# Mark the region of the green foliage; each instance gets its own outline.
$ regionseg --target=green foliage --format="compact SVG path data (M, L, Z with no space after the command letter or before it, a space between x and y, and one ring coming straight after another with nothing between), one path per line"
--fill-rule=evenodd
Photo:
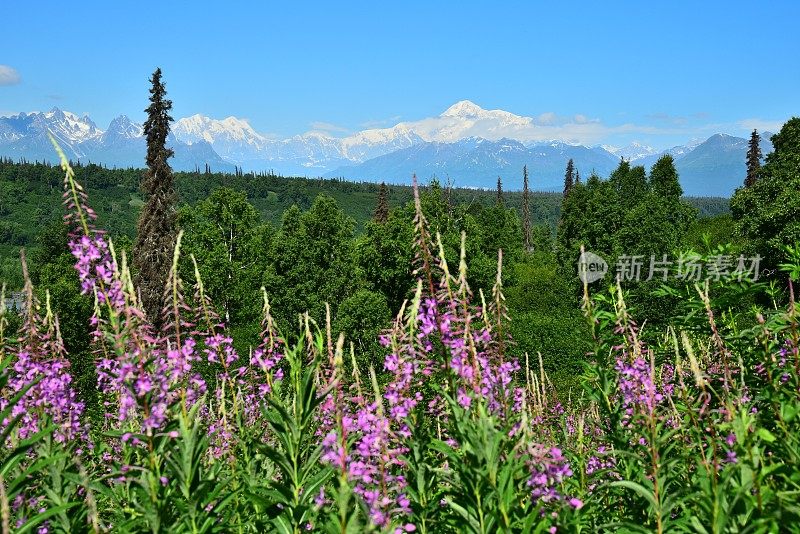
M278 475L269 485L269 490L257 502L270 502L266 512L272 521L272 528L283 534L300 534L309 524L313 525L316 512L314 501L320 490L334 473L329 467L318 467L323 447L314 434L315 416L318 407L325 398L325 392L318 391L316 385L319 362L313 361L309 364L303 360L304 348L302 340L296 348L290 349L285 355L289 365L289 379L281 385L289 390L284 397L279 394L268 399L263 409L265 419L276 442L262 445L263 452L276 466ZM325 348L320 334L315 337L316 354L321 354Z
M244 193L263 219L278 228L281 224L282 214L294 204L308 210L315 197L322 193L334 198L343 211L355 220L357 235L363 235L366 225L373 217L381 185L372 183L353 183L335 179L292 178L263 173L259 174L247 173L237 176L231 174L213 173L175 172L174 176L179 202L188 207L209 197L215 191L223 186ZM38 247L37 236L43 227L60 218L56 214L60 211L62 174L58 167L39 163L15 163L3 158L0 162L0 213L5 221L20 224L23 243L31 253ZM139 188L142 171L138 169L110 169L94 164L75 164L74 169L78 180L84 184L98 215L98 225L106 229L119 249L123 239L135 239L136 224L143 202ZM528 197L531 225L543 225L555 229L560 214L562 193L531 192ZM18 245L0 245L0 279L5 280L11 289L22 288L22 278L18 260ZM452 204L489 207L495 203L495 190L454 189L449 193ZM718 215L728 212L727 199L715 198L691 198L686 201L700 210L701 215ZM504 190L504 204L518 213L520 220L524 220L523 194L519 184ZM390 208L402 206L412 199L410 186L386 185Z
M565 175L563 191L564 196L568 195L568 194L576 183L575 176L575 171L574 164L572 159L570 159L567 164L565 172Z
M108 468L115 485L95 484L99 498L109 505L102 513L110 523L130 531L227 532L233 519L230 504L236 495L230 486L231 481L222 464L209 464L206 460L209 453L209 439L197 414L202 404L197 404L190 410L178 415L162 432L154 436L136 435L123 437L123 443L132 440L146 442L147 447L123 446L123 457ZM113 437L118 439L123 435L117 432Z
M192 285L196 284L194 266L189 257L194 257L204 284L205 292L217 308L216 312L229 324L235 327L238 334L236 338L245 342L254 343L258 334L260 317L259 308L263 272L267 267L272 246L273 232L269 224L262 224L260 215L248 201L244 194L227 188L222 188L215 191L206 199L191 207L183 207L179 213L178 222L185 232L182 242L185 257L181 267L182 278Z
M359 289L340 303L334 324L334 335L343 334L355 344L355 351L360 357L359 366L362 373L366 375L371 365L379 361L383 350L378 341L379 335L387 326L392 317L386 297L381 293L365 289Z
M800 206L800 198L797 193L800 182L800 118L791 118L772 139L775 150L767 156L765 164L758 173L758 179L747 187L737 189L731 201L731 210L739 233L746 241L746 250L753 254L759 254L763 259L764 267L773 268L785 258L784 246L797 241L800 237L800 220L796 217Z
M378 195L378 199L373 218L376 222L381 223L385 222L388 218L390 209L388 197L389 191L385 183L381 183Z
M458 525L457 531L484 534L499 532L545 532L548 520L540 521L530 504L519 500L519 495L526 492L526 482L529 475L523 454L508 454L516 445L511 426L488 414L485 406L481 401L469 412L461 408L456 401L449 397L448 401L454 414L453 437L458 446L441 441L434 442L433 447L441 453L452 468L442 477L449 488L445 501L457 518L452 523Z
M298 315L308 311L311 317L322 323L326 317L325 303L330 304L332 315L336 316L339 304L362 285L362 276L353 270L353 240L354 222L341 211L332 198L319 195L308 211L302 212L296 206L285 213L281 227L275 238L271 261L263 276L263 283L278 314L276 318L282 326L297 324Z
M682 188L680 185L677 172L674 165L674 161L671 155L664 155L652 167L649 179L651 190L658 197L666 200L675 201L679 200L683 193Z
M721 245L728 244L732 245L735 251L740 252L742 245L742 240L736 233L735 228L735 224L730 214L707 217L700 216L690 225L684 240L683 246L702 252L706 252Z
M643 320L660 322L669 315L674 302L660 298L653 298L654 290L658 288L658 281L646 282L650 261L675 261L687 241L687 233L696 219L696 210L681 199L682 192L672 158L668 155L659 159L653 166L648 179L643 167L632 167L624 160L606 181L592 175L585 185L577 184L565 199L558 231L557 256L560 268L566 277L574 276L576 263L582 247L587 251L598 254L607 261L612 276L619 259L638 257L642 265L642 279L631 283L631 306L641 312Z
M561 396L566 399L579 385L578 379L587 353L592 349L586 324L578 307L578 297L564 298L572 293L572 283L562 275L552 255L545 253L536 253L514 267L514 284L505 291L511 319L511 333L515 343L510 349L523 361L529 360L535 369L538 364L538 353L542 358L544 368L552 378Z
M616 202L614 204L615 208L625 211L639 204L644 197L649 193L650 189L644 167L640 166L631 167L628 161L622 160L616 170L612 172L608 179L609 184L615 193Z
M390 309L395 313L408 296L413 284L413 251L411 247L413 240L413 227L403 211L393 210L384 224L369 223L365 226L364 233L355 243L355 259L366 280L374 290L385 296Z

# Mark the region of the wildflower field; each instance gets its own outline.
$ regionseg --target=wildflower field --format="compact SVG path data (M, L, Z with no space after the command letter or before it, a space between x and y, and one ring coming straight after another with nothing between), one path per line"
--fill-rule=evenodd
M156 334L142 311L126 260L97 226L88 200L62 153L66 215L72 253L83 292L95 298L90 324L103 416L90 419L76 393L48 292L37 292L26 278L26 311L19 332L8 331L5 313L0 316L1 397L0 510L2 532L434 532L731 532L800 532L800 333L792 283L800 270L800 260L783 265L788 305L774 301L743 326L716 296L760 290L757 282L722 278L676 293L685 313L662 332L648 334L627 308L622 287L584 288L583 310L593 347L581 376L582 392L559 399L536 354L518 362L508 350L513 344L504 299L499 254L497 283L489 294L469 290L463 246L460 265L447 265L441 240L430 232L417 197L414 239L416 289L380 340L384 361L365 371L346 336L333 337L331 326L301 315L292 331L279 331L264 291L261 343L245 353L235 350L231 336L205 294L200 274L189 288L179 278L180 238L167 284L163 328Z

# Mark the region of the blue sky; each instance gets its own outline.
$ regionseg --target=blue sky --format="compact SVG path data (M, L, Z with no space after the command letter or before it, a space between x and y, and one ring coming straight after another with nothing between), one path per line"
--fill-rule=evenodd
M578 119L593 121L595 141L616 144L637 140L662 148L719 132L743 135L751 127L771 128L800 112L800 2L448 2L256 2L96 1L71 2L5 1L0 50L0 114L59 108L91 116L102 129L119 113L141 121L147 102L148 77L157 65L162 67L176 118L198 113L221 119L230 115L245 118L261 133L286 136L323 128L335 134L438 115L457 100L468 99L487 109L499 108L567 127Z

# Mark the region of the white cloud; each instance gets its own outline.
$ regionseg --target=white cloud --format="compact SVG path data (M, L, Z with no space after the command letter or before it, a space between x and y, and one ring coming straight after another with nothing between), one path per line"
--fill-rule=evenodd
M391 117L383 119L371 120L363 122L359 126L366 129L372 129L384 127L393 125L399 122L402 117L400 115L396 115Z
M557 117L554 112L548 112L540 114L537 118L537 122L542 125L550 125L555 123Z
M331 132L339 132L344 133L348 132L348 129L334 124L322 121L315 121L310 124L311 129L316 131Z
M0 65L0 86L6 86L15 85L19 83L21 79L18 72L10 66L4 65Z
M764 120L757 118L752 118L739 121L737 125L742 128L748 130L757 129L759 132L768 131L776 133L781 129L785 121L776 121Z
M580 124L585 124L593 122L599 122L599 119L591 119L586 116L582 114L576 114L573 119L575 123Z

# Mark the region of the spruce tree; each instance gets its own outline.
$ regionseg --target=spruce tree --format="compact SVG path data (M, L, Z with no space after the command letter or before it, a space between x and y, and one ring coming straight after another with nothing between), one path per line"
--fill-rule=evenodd
M756 183L761 169L761 159L762 155L760 147L760 136L754 128L749 143L749 147L746 155L747 173L744 185L746 187L750 187Z
M384 181L382 182L379 189L378 199L374 215L374 220L379 223L384 223L388 220L389 212L388 189Z
M144 132L147 140L146 169L140 185L146 200L139 217L137 228L137 236L133 251L133 265L135 269L135 284L139 291L142 307L157 333L161 328L162 311L165 303L164 295L166 278L170 269L176 237L176 197L173 174L168 162L174 152L165 146L172 119L169 113L173 105L167 98L160 67L151 76L150 105L146 110L148 117L144 124Z
M563 195L566 196L572 188L574 184L574 179L575 175L574 163L572 159L569 159L566 169L565 174L564 186Z
M575 169L575 180L574 185L580 184L581 183L580 178L580 174L578 169Z
M522 208L523 214L523 243L525 252L529 252L531 249L531 226L529 200L529 187L527 166L523 166L523 204Z
M497 193L496 204L500 206L504 206L503 196L502 183L501 178L502 177L498 176L497 183Z

